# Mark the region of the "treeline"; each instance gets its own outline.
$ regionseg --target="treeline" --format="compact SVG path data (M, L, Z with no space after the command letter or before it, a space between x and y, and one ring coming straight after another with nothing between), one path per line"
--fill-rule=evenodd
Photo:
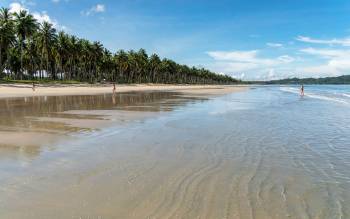
M265 84L350 84L350 75L344 75L342 76L334 77L314 78L305 78L301 79L297 78L291 78L287 79L275 80L263 82Z
M156 54L149 56L143 48L138 51L133 50L126 52L121 50L114 54L108 50L99 42L91 42L66 33L62 31L57 32L53 25L47 22L40 23L30 14L26 11L21 11L18 13L10 13L9 9L1 7L0 12L0 76L18 80L25 79L39 79L48 78L54 80L74 80L88 82L92 83L106 80L121 83L178 83L201 84L229 84L239 82L229 76L216 74L208 70L201 68L189 67L185 65L181 65L169 59L162 59Z

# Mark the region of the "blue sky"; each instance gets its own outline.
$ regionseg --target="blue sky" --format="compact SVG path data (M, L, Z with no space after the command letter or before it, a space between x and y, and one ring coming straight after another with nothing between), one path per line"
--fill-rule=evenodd
M20 1L6 0L0 0L0 6L9 7L14 11L23 8L33 13L38 20L50 20L57 28L86 39L99 41L112 51L144 48L150 53L156 53L163 57L168 57L180 63L207 68L216 72L227 74L244 79L273 79L297 76L302 77L309 77L332 76L350 74L350 0L271 0L219 0L215 1L183 0L114 0L24 0Z

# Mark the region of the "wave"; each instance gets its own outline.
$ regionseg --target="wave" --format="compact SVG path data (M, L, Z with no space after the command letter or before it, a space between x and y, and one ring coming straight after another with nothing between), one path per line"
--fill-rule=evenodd
M294 93L299 94L300 93L299 89L291 87L281 87L280 90L286 92Z
M340 96L339 93L332 93L334 94L327 93L329 94L316 93L316 91L312 91L310 92L305 92L305 96L308 97L321 100L330 101L344 104L349 105L350 103L348 99L340 98L343 96L350 97L350 94L344 93L343 92ZM300 95L300 91L298 88L290 87L281 87L280 90L282 91L291 93ZM332 95L334 96L331 96Z

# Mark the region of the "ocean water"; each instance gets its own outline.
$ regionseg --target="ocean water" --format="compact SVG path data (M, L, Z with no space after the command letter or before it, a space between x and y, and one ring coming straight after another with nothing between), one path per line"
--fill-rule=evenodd
M306 96L312 98L314 98L327 101L331 101L346 104L350 104L350 86L348 85L310 85L308 86L307 87ZM295 86L287 86L280 89L283 91L290 92L296 94L298 94L300 88Z
M186 97L187 101L177 104L177 98L184 99L180 94L168 95L143 102L129 102L126 107L106 107L115 110L133 110L136 105L139 111L145 111L155 105L159 108L171 106L171 110L150 118L130 122L83 134L76 139L41 148L36 157L26 160L12 156L9 160L0 155L0 195L0 218L7 218L249 218L322 218L327 219L350 218L350 86L305 86L305 96L300 98L297 86L257 86L246 91L215 97L193 99Z

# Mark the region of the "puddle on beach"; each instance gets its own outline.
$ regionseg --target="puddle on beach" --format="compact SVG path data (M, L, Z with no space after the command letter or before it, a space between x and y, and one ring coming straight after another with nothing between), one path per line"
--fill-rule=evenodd
M0 98L0 157L11 152L21 151L21 153L28 151L29 156L36 154L40 151L39 147L53 143L63 138L66 139L71 137L75 134L91 132L113 125L124 123L132 121L146 119L162 112L171 111L175 108L197 100L203 100L206 98L186 96L182 94L173 92L133 92L129 93L124 93L97 95L75 96L43 96L16 98Z

